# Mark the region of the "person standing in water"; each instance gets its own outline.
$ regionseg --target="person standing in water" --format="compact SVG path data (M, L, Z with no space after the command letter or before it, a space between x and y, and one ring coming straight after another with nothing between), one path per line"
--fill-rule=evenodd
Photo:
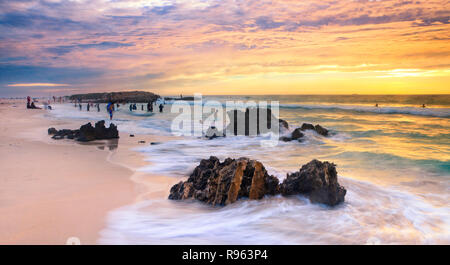
M160 114L161 113L163 112L163 108L164 108L163 104L160 104L159 107Z
M107 112L109 113L110 119L111 121L113 117L113 110L114 106L112 102L109 102L107 105Z
M90 111L90 105L91 104L87 103L87 111Z
M95 104L97 105L97 111L100 112L100 107L99 103Z

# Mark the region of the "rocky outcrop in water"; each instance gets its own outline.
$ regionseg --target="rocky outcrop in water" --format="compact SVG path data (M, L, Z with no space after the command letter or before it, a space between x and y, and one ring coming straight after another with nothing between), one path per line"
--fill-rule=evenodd
M307 123L303 123L301 127L300 126L300 130L304 131L307 130L313 130L317 132L319 134L323 136L328 136L328 130L324 128L318 124L314 126L314 125Z
M212 156L208 159L201 160L200 164L194 170L187 181L182 181L172 187L170 191L169 199L175 200L194 199L213 205L226 205L234 202L241 198L260 199L267 195L303 195L308 197L313 202L326 204L332 206L336 205L344 201L346 190L337 181L337 172L334 164L327 162L322 162L314 160L305 165L297 172L288 175L285 181L280 185L277 177L268 174L261 162L243 157L236 159L227 158L222 164L217 157Z
M282 195L291 195L302 194L308 197L312 203L321 203L333 206L343 202L346 194L346 189L338 184L336 166L332 163L315 160L312 161L302 166L300 170L291 174L288 174L286 178L280 186L280 191Z
M131 102L136 103L142 103L155 102L160 96L150 92L140 91L127 91L123 92L117 92L99 93L77 94L69 96L69 100L79 101L83 102L104 103L112 102L123 103Z
M263 165L258 161L249 159L244 157L237 159L227 158L222 164L217 157L212 156L208 159L200 161L200 165L195 168L188 180L184 182L180 182L172 187L170 191L169 199L177 200L193 198L212 205L226 205L234 202L242 197L246 197L250 199L260 199L266 195L274 195L279 193L279 184L277 178L269 175Z
M247 108L246 111L236 110L228 111L227 114L230 120L229 125L225 129L220 131L214 126L210 127L205 133L205 137L209 139L213 139L219 137L224 137L228 134L238 136L236 135L254 136L266 133L272 131L272 121L278 121L279 132L282 133L286 132L289 128L288 122L282 119L276 118L272 113L270 108L266 109L262 108ZM266 118L265 125L261 124L260 122L264 117Z
M105 121L101 120L95 124L94 128L90 122L86 124L81 126L80 129L73 130L67 129L57 130L53 127L48 129L48 134L53 135L52 138L57 140L66 138L69 139L74 139L78 141L85 142L95 140L110 139L119 138L119 133L117 129L117 126L111 123L109 128L105 128Z

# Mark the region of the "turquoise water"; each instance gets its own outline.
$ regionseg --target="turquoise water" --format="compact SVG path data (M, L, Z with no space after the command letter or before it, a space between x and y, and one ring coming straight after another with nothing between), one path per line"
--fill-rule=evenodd
M348 190L345 203L333 209L320 205L310 204L307 199L300 196L292 198L267 198L261 201L242 201L218 210L195 202L173 202L165 199L144 201L135 205L119 209L111 214L107 228L102 234L101 243L169 243L184 244L188 243L277 244L339 244L394 243L417 244L450 243L450 209L449 205L450 173L450 96L372 96L353 95L349 96L224 96L204 97L203 101L214 100L224 103L228 100L255 101L280 101L280 117L288 121L292 130L305 122L322 125L330 130L330 137L323 137L307 130L304 142L281 142L275 147L261 146L260 141L263 137L228 137L209 141L195 137L182 137L156 145L143 147L136 150L147 155L148 165L140 170L147 172L184 180L201 159L214 155L220 158L246 156L262 161L268 171L282 180L288 172L296 171L304 164L315 158L334 162L337 166L339 180ZM170 125L176 114L170 113L171 104L167 104L164 113L148 117L130 114L125 107L115 114L115 121L119 126L119 130L132 133L171 135ZM80 112L72 106L67 105L50 113L54 118L103 119L106 113L94 113Z

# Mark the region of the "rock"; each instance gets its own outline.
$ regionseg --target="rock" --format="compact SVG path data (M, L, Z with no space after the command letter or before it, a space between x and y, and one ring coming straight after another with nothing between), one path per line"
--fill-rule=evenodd
M48 133L49 135L53 135L57 133L58 131L54 128L52 127L48 129Z
M279 193L278 178L269 175L262 164L258 161L243 157L236 159L227 158L222 164L217 157L212 156L208 159L202 160L199 165L194 170L188 180L184 182L180 182L172 187L170 191L169 199L176 200L187 199L192 198L213 205L227 205L245 197L251 199L260 199L267 195L274 195Z
M307 123L303 123L300 129L303 131L308 130L313 130L317 132L319 134L323 136L328 136L328 130L324 128L318 124L314 126L314 125Z
M143 144L146 142L144 141L138 141L138 143Z
M301 128L297 128L292 132L291 136L292 140L298 140L298 139L303 137L305 135L301 132Z
M318 124L314 127L315 129L315 131L319 134L324 136L328 136L328 130L324 128Z
M157 145L161 143L158 142L151 142L150 145Z
M134 134L130 134L129 137L134 137Z
M290 127L286 121L274 116L270 108L248 108L244 111L238 110L233 110L226 112L230 120L230 123L225 130L228 133L232 135L238 135L253 136L271 132L272 124L272 120L278 120L279 126L279 132L282 132L288 129ZM266 117L266 124L260 124L260 117Z
M337 178L337 172L334 164L327 162L321 162L317 160L313 160L304 166L297 172L288 175L284 181L280 186L281 195L289 195L302 194L308 197L312 203L321 203L333 206L343 202L346 194L346 189L339 185Z
M210 126L206 132L205 135L205 137L209 139L213 139L219 137L224 137L224 136L223 132L221 132L214 126Z
M292 138L287 136L283 136L279 138L279 140L284 142L288 142L292 140Z
M280 131L287 130L289 130L289 127L288 122L282 119L279 119L279 125Z
M54 134L53 139L63 139L65 136L69 139L75 139L78 141L86 142L87 141L107 139L119 138L117 127L112 123L109 128L105 128L105 121L101 120L103 121L96 122L95 127L92 127L91 122L81 126L80 129L74 130L67 129L57 130L53 128L48 128L48 133Z
M314 127L314 125L307 123L303 123L301 127L302 132L303 131L308 130L312 130L316 129Z
M126 91L122 92L97 93L95 93L70 95L69 100L75 101L100 103L117 102L125 103L129 102L138 103L142 103L155 102L160 96L150 92L140 91Z
M236 159L227 158L221 163L217 157L212 156L208 159L203 159L200 163L194 170L187 181L182 181L172 187L170 191L169 199L175 200L194 199L213 205L228 205L242 198L256 199L260 199L267 195L276 195L281 193L283 196L296 195L303 195L308 197L311 202L325 204L330 206L334 206L344 201L346 193L346 189L338 184L336 166L332 163L313 160L307 164L302 166L300 170L291 174L287 174L286 180L280 185L277 177L269 175L262 164L258 161L243 157Z

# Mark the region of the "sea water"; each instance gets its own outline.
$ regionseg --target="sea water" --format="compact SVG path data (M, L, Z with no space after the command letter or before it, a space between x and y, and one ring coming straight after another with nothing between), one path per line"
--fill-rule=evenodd
M206 96L202 101L213 100L223 103L228 100L253 101L278 101L280 105L280 117L289 122L290 130L300 126L303 122L319 124L330 130L330 137L324 137L307 130L303 142L281 142L275 147L263 146L259 143L264 136L256 137L243 136L219 138L212 140L186 136L136 149L146 155L147 165L139 170L185 181L199 161L213 155L221 159L228 157L238 158L244 156L261 161L269 173L283 180L288 172L297 171L304 164L314 159L336 163L340 183L348 190L344 203L333 208L318 204L312 204L303 196L283 197L268 197L258 201L242 200L225 207L213 207L190 201L171 201L165 198L147 200L115 210L108 217L107 227L101 233L100 243L111 244L423 244L450 243L450 95L418 96L367 96L359 95L337 96ZM139 134L171 135L170 125L176 114L170 113L171 103L167 103L164 112L148 116L143 111L130 112L127 105L122 106L115 113L113 122L117 124L120 131ZM90 112L80 111L72 104L66 104L57 107L47 115L59 119L85 119L98 120L107 118L103 105L100 113L93 107Z

